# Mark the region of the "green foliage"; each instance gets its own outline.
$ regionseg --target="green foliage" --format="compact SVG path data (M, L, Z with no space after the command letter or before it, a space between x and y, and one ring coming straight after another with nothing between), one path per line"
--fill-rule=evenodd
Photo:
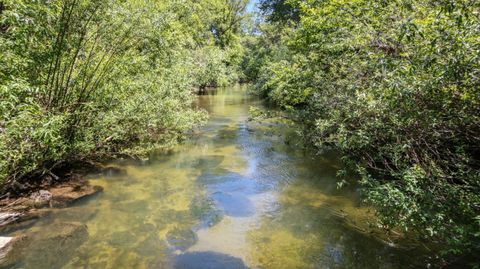
M289 21L293 21L297 22L299 19L299 11L297 7L291 2L287 0L260 0L259 5L260 9L269 22L280 22L285 23Z
M286 59L290 56L290 52L285 44L288 39L291 35L290 28L286 29L277 24L261 24L259 25L254 25L252 30L253 34L247 35L242 38L242 44L245 52L244 53L240 65L243 75L242 80L250 82L256 82L260 81L259 87L266 83L262 82L269 79L269 75L266 69L269 63L275 63ZM261 91L266 94L266 89Z
M207 48L196 50L192 60L193 60L194 66L192 66L192 74L195 78L198 87L201 88L208 86L222 86L231 85L233 82L238 81L238 75L236 71L236 65L226 64L227 59L231 59L229 51L223 50L217 47L207 47Z
M171 147L190 130L206 120L206 112L192 109L193 88L211 85L224 85L237 81L236 66L242 53L239 41L240 22L243 17L244 1L122 1L63 0L59 1L38 1L9 0L0 2L0 152L0 180L4 181L5 190L30 181L50 171L62 163L121 155L144 156L152 151Z
M255 66L251 77L256 80L258 91L284 108L291 109L305 126L305 137L318 147L332 146L340 150L348 161L360 174L365 200L377 206L382 225L386 228L402 227L425 239L442 243L444 252L459 255L480 252L479 224L480 208L480 37L479 2L470 0L454 1L396 1L290 0L288 4L299 10L300 20L296 24L275 23L260 27L263 31L256 43L271 44L272 51L263 54L262 49L244 62L257 62L245 66Z

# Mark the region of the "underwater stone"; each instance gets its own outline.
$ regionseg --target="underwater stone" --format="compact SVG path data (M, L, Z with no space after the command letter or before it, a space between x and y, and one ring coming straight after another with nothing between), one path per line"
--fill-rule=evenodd
M15 248L13 257L9 257L9 262L16 262L21 256L22 262L22 267L29 268L60 268L68 262L78 247L84 243L88 238L88 231L86 225L78 222L60 222L53 223L46 229L39 231L25 234L25 238L21 240L22 244Z
M166 237L168 242L175 250L179 250L184 251L196 243L198 239L197 235L192 230L187 228L188 229L175 228L177 229L172 230L168 232Z

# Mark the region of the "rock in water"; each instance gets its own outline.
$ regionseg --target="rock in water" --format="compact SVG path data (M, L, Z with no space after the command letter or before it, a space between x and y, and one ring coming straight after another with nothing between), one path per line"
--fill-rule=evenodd
M175 250L179 250L184 251L196 243L198 239L197 235L191 230L187 228L188 229L175 228L177 229L172 230L167 233L166 237L168 244L174 248Z
M103 188L99 186L84 185L72 186L67 185L63 186L56 187L51 189L51 193L53 194L52 203L54 207L64 207L72 203L93 195L94 195L103 191Z
M51 195L53 194L46 190L39 190L41 191L34 192L30 197L32 201L33 205L33 207L39 208L47 206L49 206L53 196Z
M119 232L115 232L111 234L110 234L108 242L111 245L115 247L125 247L132 246L137 240L137 238L132 232L128 231L121 231Z
M25 242L26 237L24 236L20 236L18 237L0 237L0 267L4 268L5 267L11 267L14 263L16 255L18 255L19 251L23 245L22 243Z
M25 244L21 244L21 247L11 251L14 257L10 257L9 262L13 262L25 268L60 268L67 263L75 252L88 238L88 233L86 225L76 222L60 222L53 223L40 231L32 232L25 235Z
M163 253L165 253L166 246L164 242L163 241L159 239L157 235L150 235L136 246L135 251L140 255L146 257L157 257L162 256Z
M0 227L14 222L21 218L24 214L19 212L0 212Z
M13 249L13 242L15 241L14 237L0 237L0 266L5 266L9 265L8 262L9 259L8 258L11 253Z
M0 237L0 249L4 247L7 244L14 238L12 237Z

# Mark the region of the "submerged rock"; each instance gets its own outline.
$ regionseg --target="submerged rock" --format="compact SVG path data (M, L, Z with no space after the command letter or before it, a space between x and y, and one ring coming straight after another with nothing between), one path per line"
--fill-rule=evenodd
M132 232L137 236L141 236L147 234L152 234L157 233L160 229L157 228L157 226L150 223L136 223L138 224L133 224L133 225L129 227L131 232Z
M17 250L17 249L21 244L25 237L19 236L21 237L0 237L0 266L3 267L11 266L14 260L14 256Z
M22 229L26 229L30 227L38 220L53 213L58 214L66 213L71 215L70 219L74 221L83 221L87 220L93 216L92 212L86 212L89 214L83 214L84 212L80 211L82 214L72 213L66 210L64 211L55 208L63 208L75 202L104 191L102 187L89 185L87 181L79 181L75 182L69 182L53 187L48 190L43 190L37 191L28 196L17 198L8 198L0 201L0 207L4 211L0 213L0 232L4 234L13 232Z
M165 252L166 247L164 242L162 242L158 236L154 235L149 235L146 239L139 243L135 250L139 255L146 257L155 257L160 255Z
M103 191L103 188L99 186L83 185L66 185L62 186L56 187L50 190L53 196L52 201L52 205L56 207L64 207L69 205L75 202L85 198L99 193Z
M110 235L108 242L111 246L118 247L127 247L132 245L137 241L137 237L132 233L129 231L118 231L120 232L115 232Z
M218 223L222 220L223 216L222 212L215 207L214 202L210 199L205 197L197 196L192 201L190 204L190 211L192 216L196 219L200 221L201 223L200 227L204 226L209 227L213 226Z
M166 238L170 246L176 250L179 250L184 251L193 245L198 241L198 238L195 232L194 233L191 229L185 228L175 228L167 233Z
M67 263L78 247L86 241L88 237L88 232L85 224L74 222L60 222L58 223L53 223L46 228L39 231L30 232L19 238L12 241L10 240L6 246L11 246L3 257L0 266L10 266L30 268L60 268Z

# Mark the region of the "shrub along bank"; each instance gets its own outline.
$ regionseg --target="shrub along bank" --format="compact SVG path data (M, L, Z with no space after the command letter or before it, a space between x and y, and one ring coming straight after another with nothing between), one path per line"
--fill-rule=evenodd
M224 85L237 80L236 67L242 52L239 43L240 24L245 8L245 1L190 0L182 1L117 1L71 0L49 1L3 0L0 4L0 156L0 179L4 193L11 194L23 191L44 175L50 174L57 168L76 161L124 155L143 156L152 151L171 147L188 131L206 120L206 113L192 108L192 88L208 85Z

